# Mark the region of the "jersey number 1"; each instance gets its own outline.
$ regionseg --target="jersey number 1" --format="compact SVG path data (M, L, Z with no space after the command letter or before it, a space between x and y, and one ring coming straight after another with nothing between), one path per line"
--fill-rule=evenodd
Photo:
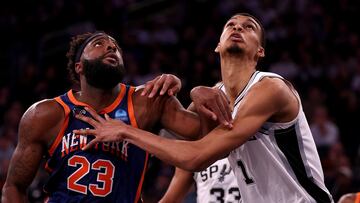
M244 177L244 181L245 181L247 185L250 184L254 183L254 180L250 177L249 176L246 170L244 163L240 160L238 160L237 163L238 166L240 167Z
M87 194L87 189L89 189L91 193L95 196L104 197L111 193L112 189L114 173L114 165L108 160L99 159L95 161L95 162L91 164L91 170L99 171L97 175L97 181L102 183L102 188L97 184L90 184L88 186L78 183L78 181L90 172L90 162L83 156L79 156L75 155L68 160L68 165L72 167L80 167L68 177L67 182L68 189L77 192L84 194ZM102 169L104 169L104 172L101 172Z

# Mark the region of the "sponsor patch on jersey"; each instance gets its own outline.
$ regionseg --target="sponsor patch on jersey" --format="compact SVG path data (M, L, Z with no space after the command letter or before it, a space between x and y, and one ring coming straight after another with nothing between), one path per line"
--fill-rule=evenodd
M72 110L72 111L74 115L81 114L86 116L87 112L86 111L83 107L79 106L75 106Z
M126 111L122 109L118 109L115 113L115 114L114 118L118 120L120 120L124 122L128 122L129 121L128 116Z

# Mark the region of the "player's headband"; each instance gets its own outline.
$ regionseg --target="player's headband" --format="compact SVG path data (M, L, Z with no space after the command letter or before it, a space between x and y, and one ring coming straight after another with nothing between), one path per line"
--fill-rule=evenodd
M102 36L106 36L113 40L115 43L116 41L116 40L110 36L103 32L96 32L94 33L88 37L86 39L80 46L77 51L75 57L75 63L76 63L80 61L80 58L87 44L91 41L97 37Z

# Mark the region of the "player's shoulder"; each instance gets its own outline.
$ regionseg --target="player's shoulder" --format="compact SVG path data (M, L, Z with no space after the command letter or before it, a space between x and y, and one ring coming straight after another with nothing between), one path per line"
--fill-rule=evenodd
M19 126L19 140L39 140L47 142L52 139L51 136L58 133L63 122L65 117L64 111L61 106L57 103L55 99L46 99L35 103L29 107L22 117Z
M338 203L351 203L355 202L355 194L347 194L343 195L339 200Z
M284 79L283 78L270 76L266 76L262 78L261 78L258 83L259 84L269 86L272 88L282 88L287 87L287 85Z
M27 109L22 118L21 124L28 121L33 122L43 122L47 123L52 121L56 121L64 117L64 111L60 104L54 99L44 99L33 104Z
M342 196L341 197L338 202L339 203L351 203L355 202L356 197L356 193L350 193L346 194Z
M219 89L224 85L222 81L218 81L212 88L217 89Z
M288 85L285 80L277 77L264 77L255 84L254 85L252 89L255 91L266 93L272 96L280 96L287 95L291 92L288 91L290 90Z
M253 85L253 87L249 90L248 95L248 99L251 98L256 101L261 101L265 105L270 107L271 105L275 109L284 109L284 107L288 107L291 109L294 108L294 109L290 111L296 111L298 105L292 105L297 103L297 99L292 88L291 84L285 80L281 78L275 77L265 77Z

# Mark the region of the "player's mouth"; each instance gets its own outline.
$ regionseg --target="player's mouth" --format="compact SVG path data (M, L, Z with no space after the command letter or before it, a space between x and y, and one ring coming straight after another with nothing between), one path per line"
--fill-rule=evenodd
M117 55L114 53L109 53L104 55L104 59L110 62L111 63L115 63L113 64L118 63L119 59Z
M230 35L230 39L233 41L238 42L244 42L244 40L242 36L240 35L242 34L237 33L233 33Z

